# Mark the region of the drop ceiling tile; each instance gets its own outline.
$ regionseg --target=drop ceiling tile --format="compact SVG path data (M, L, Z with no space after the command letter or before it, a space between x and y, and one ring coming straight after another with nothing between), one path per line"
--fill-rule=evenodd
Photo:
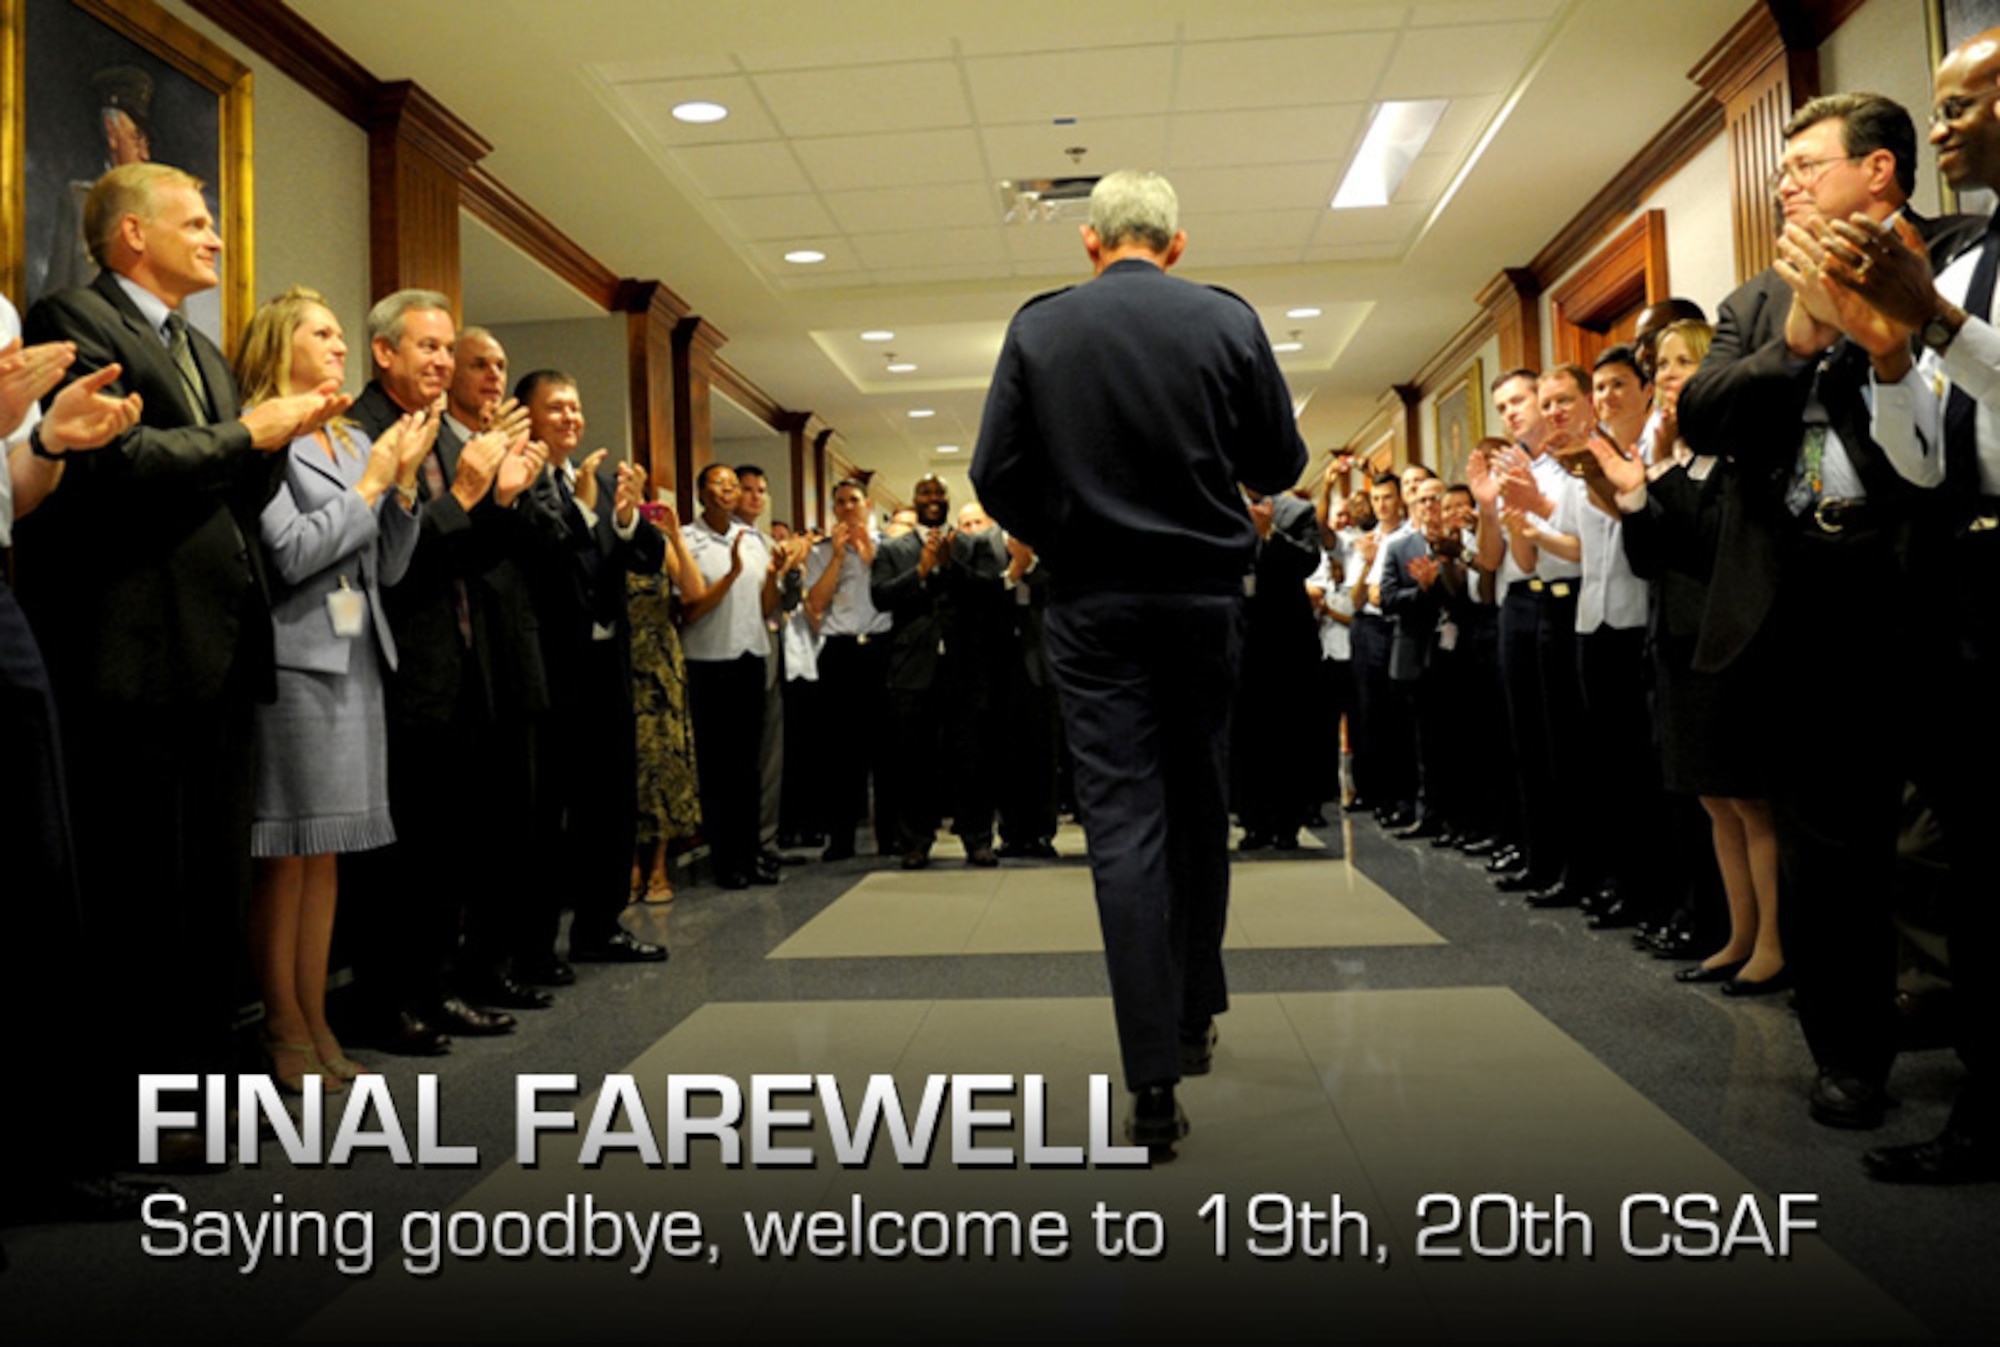
M962 263L928 267L902 267L870 268L869 274L872 280L885 285L908 285L990 279L995 273L994 265L986 263Z
M1189 169L1176 172L1173 177L1184 220L1226 211L1311 210L1325 208L1339 179L1340 165L1322 163L1299 165L1269 165Z
M792 238L774 242L760 242L753 245L750 251L768 271L780 277L819 276L860 271L861 263L853 248L842 238L834 236ZM808 264L787 263L783 256L788 252L807 249L820 251L826 255L822 262Z
M1006 256L998 225L974 229L921 229L896 233L866 234L853 238L853 246L863 265L872 271L905 267L954 267L970 263L982 266L989 272L1004 263Z
M888 188L868 191L827 193L824 200L841 230L853 234L905 231L918 228L951 228L997 225L1002 215L996 190L982 183L964 183L937 187Z
M1393 199L1393 203L1399 205L1414 204L1418 205L1433 202L1442 194L1449 182L1458 162L1458 157L1427 153L1414 161Z
M1562 0L1440 0L1435 3L1423 3L1414 7L1409 21L1411 27L1448 27L1481 22L1500 22L1518 20L1545 20L1554 16L1562 7Z
M1222 6L1191 6L1183 30L1187 41L1341 32L1397 28L1404 23L1408 7L1401 4L1326 3L1322 0L1292 0L1288 3L1266 3L1254 5Z
M793 143L798 156L818 188L825 192L960 182L984 182L987 175L977 135L968 128L907 133L802 140Z
M672 151L673 158L705 194L717 198L768 196L811 191L812 186L785 143L775 141L733 145L694 146Z
M1337 161L1344 164L1358 140L1368 105L1352 103L1249 111L1174 115L1168 121L1171 149L1171 168L1310 161Z
M1396 204L1384 207L1325 212L1313 241L1314 246L1390 243L1401 243L1421 224L1426 212L1424 206Z
M600 63L590 68L608 84L684 79L691 77L734 74L737 69L736 63L724 53L686 52L660 57Z
M1167 120L1159 116L1080 119L1075 126L1054 126L1045 121L979 128L988 163L999 178L1049 177L1105 173L1121 167L1153 167L1167 163ZM1081 164L1075 163L1067 151L1074 147L1085 150Z
M839 43L819 43L807 46L768 47L764 46L741 48L734 53L744 69L756 72L789 69L818 69L839 66L858 66L931 59L947 59L953 56L952 42L947 37L907 37L863 42Z
M1003 237L1009 254L1016 261L1052 262L1073 263L1081 271L1088 266L1077 224L1052 223L1008 227Z
M1362 33L1190 44L1184 48L1174 111L1181 112L1307 105L1372 98L1379 73L1386 65L1396 41L1394 33Z
M785 134L794 137L834 136L961 126L971 120L957 66L944 60L840 68L770 72L756 75L755 84Z
M613 97L621 100L660 142L670 147L716 143L778 140L780 132L761 104L748 80L739 74L704 78L621 83L612 87ZM671 117L672 108L684 102L698 99L716 102L729 109L730 115L720 121L701 124L684 123Z
M1227 287L1227 281L1213 278L1212 273L1219 269L1293 264L1300 260L1304 245L1281 248L1197 248L1191 232L1188 254L1181 269L1188 279L1199 280L1210 279Z
M1295 255L1311 242L1322 211L1318 209L1256 212L1228 211L1201 217L1190 217L1183 222L1188 232L1191 248L1198 247L1203 254L1250 249L1288 250Z
M1407 36L1383 77L1376 94L1379 99L1407 99L1503 93L1516 83L1547 30L1540 23L1474 25L1428 31Z
M732 228L745 240L789 240L811 236L833 235L841 230L818 196L809 192L788 195L739 198L717 203L719 209Z
M1018 56L969 58L964 62L978 120L983 123L1047 122L1059 116L1100 117L1167 112L1171 103L1175 48L1167 44L1104 49L1052 52Z

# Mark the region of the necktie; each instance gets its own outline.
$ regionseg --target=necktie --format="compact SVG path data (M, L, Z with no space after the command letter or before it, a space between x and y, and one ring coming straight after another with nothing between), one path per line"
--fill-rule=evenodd
M1945 418L1946 488L1957 495L1977 495L1979 487L1976 404L1970 396L1954 385L1947 401ZM1979 244L1979 254L1962 307L1968 315L1985 320L1991 316L1997 273L2000 273L2000 215L1995 215Z
M205 387L188 338L186 321L177 311L168 315L164 325L168 341L169 353L181 380L190 410L197 424L209 424L213 418L213 409L206 395Z
M439 500L448 490L439 451L435 449L423 459L422 474L428 500ZM468 650L472 644L472 632L468 593L463 579L455 577L453 581L455 616L462 643Z

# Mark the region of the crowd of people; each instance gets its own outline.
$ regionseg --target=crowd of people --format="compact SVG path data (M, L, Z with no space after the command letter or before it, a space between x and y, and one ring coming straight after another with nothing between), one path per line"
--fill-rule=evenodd
M1066 746L1044 621L1052 589L1086 575L1143 598L1173 591L1172 558L1143 565L1067 541L1051 558L927 475L886 522L859 478L835 485L827 529L770 522L769 477L754 464L705 466L685 525L644 469L588 448L582 389L560 369L513 373L493 332L457 325L444 294L399 290L365 315L366 388L346 397L348 337L324 296L296 286L256 311L233 366L178 310L216 280L217 239L198 182L171 167L137 163L108 172L85 209L97 280L39 301L0 361L19 605L0 587L9 712L9 863L52 897L36 914L48 942L90 948L137 1019L109 1004L79 1012L104 1057L105 1129L77 1128L41 1179L52 1206L126 1215L148 1185L105 1176L128 1165L123 1082L136 1071L237 1069L236 1008L262 1002L265 1070L292 1092L340 1093L363 1071L327 1013L336 930L363 1009L341 1024L356 1045L420 1056L514 1029L592 963L666 960L620 920L628 903L665 903L697 872L725 891L780 882L786 865L879 856L921 870L947 821L970 867L1049 857L1077 775L1116 812L1087 716L1088 752ZM1908 207L1917 143L1908 113L1875 95L1834 95L1798 110L1775 184L1788 223L1776 266L1721 301L1715 326L1686 299L1654 305L1591 365L1509 370L1490 386L1497 423L1452 483L1417 465L1348 493L1354 460L1338 456L1310 488L1239 491L1254 540L1228 734L1228 798L1244 852L1293 849L1328 806L1370 812L1399 838L1464 851L1533 908L1574 908L1734 998L1791 991L1817 1065L1811 1116L1834 1127L1879 1127L1895 1045L1896 950L1889 903L1908 781L1941 820L1947 849L1980 819L1991 782L1967 780L1948 735L1867 731L1867 705L1985 735L1972 705L1993 650L1992 558L2000 437L1985 406L1995 254L1978 220L1920 221ZM1879 1178L1946 1182L2000 1172L1987 1032L1964 1030L1968 1083L1942 1137L1869 1154ZM2000 67L1991 45L1947 60L1931 125L1956 181L2000 185L2000 133L1989 105ZM1989 1017L1975 865L1954 866L1952 970L1968 1027ZM1015 479L995 509L1067 537ZM11 984L22 1008L58 999L49 969ZM193 1131L162 1147L167 1161L203 1163Z

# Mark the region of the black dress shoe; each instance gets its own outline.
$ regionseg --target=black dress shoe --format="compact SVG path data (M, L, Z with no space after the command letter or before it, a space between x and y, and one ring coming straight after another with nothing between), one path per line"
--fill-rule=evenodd
M1697 951L1698 937L1691 927L1671 924L1647 936L1645 947L1655 958L1666 960L1685 960Z
M930 848L926 846L909 848L902 855L900 863L902 869L908 871L922 870L928 867L930 860Z
M1394 834L1400 829L1408 828L1417 821L1413 810L1406 807L1399 807L1378 813L1378 822L1383 829Z
M1179 1043L1182 1076L1197 1076L1209 1074L1212 1068L1213 1051L1219 1039L1219 1032L1212 1018L1204 1029L1191 1035L1186 1030L1182 1031Z
M1132 1112L1125 1124L1126 1139L1133 1144L1149 1148L1156 1163L1174 1158L1173 1143L1187 1135L1190 1129L1187 1117L1176 1101L1173 1085L1147 1087L1135 1092Z
M1630 928L1638 924L1638 915L1632 904L1615 898L1607 905L1601 906L1590 915L1587 925L1591 930L1610 930Z
M1416 818L1400 827L1392 829L1392 835L1401 840L1421 840L1439 836L1442 830L1440 824L1428 818Z
M1519 893L1534 893L1549 887L1547 881L1540 877L1522 871L1504 873L1495 878L1494 886L1497 891L1510 894Z
M551 1008L555 1003L555 998L547 992L525 985L509 976L497 975L490 978L477 980L465 989L473 1002L510 1010L539 1010Z
M1301 846L1296 828L1277 832L1272 839L1272 845L1276 850L1289 852L1298 850Z
M993 868L998 866L1000 860L989 841L966 845L965 850L966 865L977 868Z
M750 885L771 886L778 885L782 879L782 872L774 868L766 868L760 864L751 868L746 877Z
M752 881L748 874L740 871L719 871L715 879L720 888L732 891L740 891L749 888Z
M1809 1095L1809 1113L1813 1120L1826 1126L1852 1130L1871 1130L1882 1125L1890 1101L1883 1087L1850 1072L1829 1068L1820 1071Z
M1862 1156L1862 1168L1872 1178L1886 1183L1944 1185L2000 1180L2000 1144L1981 1145L1964 1132L1948 1127L1939 1136L1921 1143L1871 1149Z
M603 963L636 963L665 962L670 953L665 946L642 940L621 929L602 942L592 942L579 945L573 941L569 956L573 961Z
M436 1022L450 1031L468 1036L502 1036L513 1032L517 1025L515 1018L506 1012L484 1010L469 1003L459 996L449 996L440 1001L436 1014Z
M823 852L820 859L825 862L836 862L851 859L857 854L853 837L849 835L843 839L837 839L829 844Z
M1500 838L1493 836L1466 839L1460 843L1460 850L1467 856L1476 858L1487 857L1509 849Z
M447 1035L423 1018L409 1011L399 1011L371 1033L363 1032L360 1040L367 1045L396 1055L415 1056L439 1056L450 1052L451 1040Z
M1059 854L1051 843L1043 838L1025 842L1012 841L1004 843L999 847L996 853L1000 859L1059 859Z
M1676 970L1674 977L1676 981L1685 984L1702 984L1724 982L1734 978L1735 974L1747 963L1746 959L1733 961L1712 967L1706 967L1696 964Z
M1519 849L1511 847L1504 847L1488 856L1486 867L1489 873L1499 873L1519 869L1525 862L1525 857Z
M552 956L544 960L515 961L513 975L516 981L527 985L563 987L574 985L576 978L574 969L566 962Z
M1264 850L1271 845L1271 838L1264 833L1246 830L1238 844L1238 851L1248 853Z
M1374 802L1358 795L1353 798L1342 803L1341 808L1343 813L1372 812L1376 807Z
M140 1179L123 1179L107 1174L65 1177L24 1174L17 1177L16 1191L10 1194L10 1218L25 1221L109 1222L139 1219L146 1198L177 1192L170 1183Z
M1580 907L1584 899L1584 894L1567 884L1558 883L1526 894L1524 901L1526 906L1539 910L1554 910Z
M783 857L775 851L763 851L754 858L752 870L754 877L760 875L775 879L781 873L784 862Z
M1431 846L1436 849L1461 849L1467 839L1458 832L1447 829L1431 839Z
M1790 989L1792 980L1788 969L1782 968L1776 973L1763 979L1755 980L1733 977L1724 982L1721 988L1722 994L1733 997L1759 997L1773 994Z

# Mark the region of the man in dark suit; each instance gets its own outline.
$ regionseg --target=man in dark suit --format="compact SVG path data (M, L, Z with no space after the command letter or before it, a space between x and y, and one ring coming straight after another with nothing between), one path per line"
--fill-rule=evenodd
M1126 1082L1136 1096L1127 1135L1159 1154L1187 1131L1174 1091L1183 1075L1208 1072L1215 1039L1213 1017L1228 1007L1220 952L1229 884L1227 799L1229 716L1243 640L1243 585L1258 539L1237 483L1271 494L1291 487L1307 462L1286 386L1254 310L1234 295L1168 277L1186 244L1172 187L1157 175L1118 171L1097 183L1082 236L1096 278L1030 302L1013 319L991 386L971 476L991 514L1046 558L1054 576L1045 632L1069 738L1104 939Z
M1814 1119L1831 1127L1874 1128L1884 1120L1886 1079L1895 1050L1896 945L1889 912L1902 785L1912 778L1933 802L1948 801L1954 765L1940 760L1948 732L1909 720L1930 715L1949 659L1949 621L1920 573L1926 506L1872 437L1866 400L1869 356L1816 312L1819 277L1771 269L1725 299L1712 349L1679 400L1682 434L1693 450L1732 457L1715 571L1694 662L1699 669L1745 668L1767 705L1769 785L1787 891L1782 913L1788 972L1796 979L1798 1011L1819 1072L1808 1102ZM1915 171L1915 129L1903 108L1876 95L1840 94L1813 100L1792 116L1776 186L1790 227L1863 214L1878 222L1905 208ZM1962 222L1917 222L1936 252L1949 252L1966 229ZM1891 732L1871 726L1868 706L1894 706L1901 721Z
M1454 774L1450 767L1461 736L1456 719L1461 685L1453 679L1455 649L1440 648L1440 625L1449 604L1464 595L1466 574L1455 535L1447 536L1444 526L1445 483L1434 476L1416 484L1410 504L1412 528L1388 543L1379 603L1393 625L1388 677L1408 699L1409 715L1416 728L1416 758L1420 771L1417 818L1395 835L1410 839L1440 835L1465 811L1453 809Z
M135 1071L226 1071L235 1065L228 1026L249 994L241 963L240 914L247 909L252 796L251 706L275 693L273 637L257 519L283 479L288 444L346 408L336 384L240 412L235 381L221 353L180 314L187 297L216 285L219 243L197 179L165 165L135 164L107 173L86 202L85 228L101 272L89 288L55 292L33 307L24 328L30 343L73 342L72 381L116 363L123 369L107 392L142 397L141 421L101 450L75 459L58 489L20 529L22 597L42 643L62 717L80 886L97 976L146 1013L92 1042L101 1059L94 1078L116 1087L102 1110L78 1111L84 1126L109 1126L129 1149L129 1090Z
M2000 275L2000 231L1990 219L1981 238L1954 261L1909 246L1909 234L1871 221L1847 220L1814 229L1815 239L1791 238L1791 262L1824 269L1838 288L1839 318L1852 340L1869 348L1875 384L1873 432L1911 478L1933 489L1939 509L1929 583L1948 601L1956 645L1943 686L1953 750L1963 765L1939 811L1950 851L1949 961L1956 1045L1966 1073L1945 1128L1928 1141L1877 1148L1863 1155L1864 1169L1878 1180L1912 1183L1957 1183L2000 1178L2000 1013L1996 1013L1994 959L2000 952L2000 922L1981 834L2000 810L2000 781L1989 766L2000 747L2000 721L1991 710L2000 667L2000 429L1993 387L2000 360L2000 329L1996 329L1995 278ZM2000 187L2000 122L1992 93L2000 81L2000 30L1987 30L1954 48L1937 70L1930 136L1946 178L1958 189ZM1912 364L1911 337L1919 343L1920 363Z
M997 787L977 748L993 734L994 687L1001 668L991 649L1012 631L1002 602L1008 558L1002 533L991 528L969 533L952 528L948 487L934 475L926 475L912 489L919 528L879 544L870 570L871 598L876 608L893 616L887 674L891 715L890 794L904 869L925 868L942 811L948 809L970 866L991 867L999 863L992 844Z
M537 808L553 828L536 846L543 919L536 949L552 952L562 905L573 907L570 959L589 962L658 962L668 957L665 947L632 936L618 921L629 895L629 870L635 842L638 760L632 700L631 630L626 601L628 572L657 573L665 555L664 539L637 511L647 489L644 471L631 463L609 466L601 449L576 462L586 424L579 392L572 376L546 368L521 377L514 396L530 412L531 437L549 450L549 462L535 492L560 526L523 564L534 600L552 705L546 731L538 737Z
M1316 802L1310 799L1313 764L1294 739L1299 707L1309 699L1319 652L1317 624L1304 586L1320 560L1318 522L1310 503L1283 491L1273 495L1250 490L1248 511L1259 538L1254 563L1249 572L1244 651L1232 736L1232 799L1244 832L1239 848L1248 853L1268 846L1295 851L1300 830Z
M448 1050L450 1033L474 1036L510 1033L514 1017L480 1005L525 1009L548 1003L544 995L513 982L506 960L518 948L528 900L524 879L488 845L467 842L484 834L496 798L533 808L533 724L549 705L532 612L512 559L532 527L526 495L541 462L527 441L525 412L481 431L498 409L476 390L497 368L504 388L505 351L468 340L467 377L461 389L453 356L457 335L445 295L407 289L387 296L369 312L370 347L376 375L355 405L354 419L372 435L450 391L437 442L417 479L423 506L419 543L403 578L383 595L399 649L399 667L386 688L391 740L391 805L399 839L393 847L343 860L344 889L356 896L353 950L362 980L378 1011L371 1038L388 1050L427 1056Z

